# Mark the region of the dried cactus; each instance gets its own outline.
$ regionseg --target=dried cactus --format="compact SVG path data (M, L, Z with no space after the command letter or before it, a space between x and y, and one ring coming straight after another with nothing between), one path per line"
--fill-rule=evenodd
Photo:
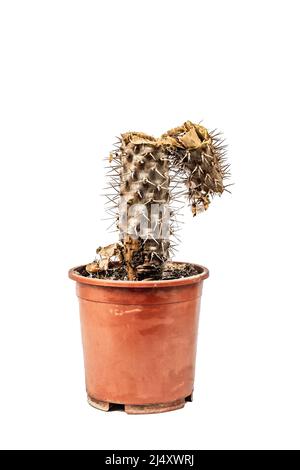
M199 212L207 209L211 201L211 197L217 194L221 195L226 188L223 180L229 176L228 169L229 165L225 164L224 160L226 148L218 138L219 134L215 132L209 133L206 128L200 125L187 121L182 126L172 129L162 136L163 141L169 157L170 165L178 169L178 177L181 177L188 189L188 197L194 217Z
M228 165L224 163L225 147L216 131L210 133L203 126L187 121L182 126L172 129L158 138L137 132L130 132L123 134L116 145L116 150L111 153L109 159L111 166L109 171L110 183L113 192L106 195L110 206L107 211L116 219L122 245L122 261L126 267L128 280L153 279L161 279L165 261L169 259L170 247L169 234L174 233L172 218L171 202L178 198L178 190L172 190L172 182L185 184L187 190L183 192L189 200L193 215L208 208L211 198L216 194L221 195L226 188L223 180L228 177ZM103 270L103 261L100 252L99 270ZM93 263L90 265L91 273L96 272L97 267ZM106 258L105 266L108 266Z

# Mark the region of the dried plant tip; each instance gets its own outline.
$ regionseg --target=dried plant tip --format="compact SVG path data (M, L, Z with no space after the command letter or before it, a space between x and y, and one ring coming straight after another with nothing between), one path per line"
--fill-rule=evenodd
M188 197L191 203L191 207L193 216L208 208L212 197L217 194L221 195L226 188L223 183L224 178L228 176L229 165L224 162L224 150L223 141L219 141L215 130L211 135L206 128L201 125L187 121L182 126L172 129L163 135L161 139L169 156L170 162L178 170L176 176L180 176L188 188Z

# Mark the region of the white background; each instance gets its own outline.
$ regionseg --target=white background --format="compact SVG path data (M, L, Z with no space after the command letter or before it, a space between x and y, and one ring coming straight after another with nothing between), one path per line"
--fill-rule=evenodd
M8 449L265 449L300 448L300 390L299 367L300 354L299 261L299 14L297 1L150 1L19 1L0 1L1 81L1 202L0 447ZM115 241L116 234L107 234L103 220L103 200L100 196L104 182L104 157L108 155L117 134L129 130L140 130L158 135L186 120L203 121L209 128L220 127L227 139L234 183L232 194L215 200L207 212L194 219L188 212L178 259L201 263L209 267L212 276L205 282L201 315L194 402L179 411L159 415L129 416L120 412L104 414L86 404L78 309L74 283L67 278L68 268L92 260L97 245Z

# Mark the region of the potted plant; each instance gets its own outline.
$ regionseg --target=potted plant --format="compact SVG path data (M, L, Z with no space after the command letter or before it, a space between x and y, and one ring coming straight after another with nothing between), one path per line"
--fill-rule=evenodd
M203 281L208 277L208 270L202 265L170 261L177 235L176 218L181 197L187 196L193 215L207 209L213 196L227 190L224 179L228 177L228 164L224 161L225 147L217 131L210 132L201 125L187 121L181 126L171 130L157 138L138 132L129 132L121 135L115 150L109 156L109 190L107 194L108 212L114 217L119 234L119 241L106 247L99 247L94 262L69 270L69 277L76 281L80 310L88 400L91 405L102 410L107 410L117 407L133 414L154 413L178 409L191 400L193 389L199 312Z

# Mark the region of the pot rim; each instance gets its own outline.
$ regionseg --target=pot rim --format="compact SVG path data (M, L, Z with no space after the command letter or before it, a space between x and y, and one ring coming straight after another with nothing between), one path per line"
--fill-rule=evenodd
M177 262L175 263L182 264L186 264L194 266L197 268L203 270L199 274L187 277L177 279L167 280L139 281L125 281L121 280L101 279L85 277L76 272L77 270L86 266L87 265L81 265L70 269L68 273L70 279L82 284L86 284L94 286L105 287L138 288L170 287L186 285L197 283L206 279L209 277L209 270L205 267L201 265L193 263Z

